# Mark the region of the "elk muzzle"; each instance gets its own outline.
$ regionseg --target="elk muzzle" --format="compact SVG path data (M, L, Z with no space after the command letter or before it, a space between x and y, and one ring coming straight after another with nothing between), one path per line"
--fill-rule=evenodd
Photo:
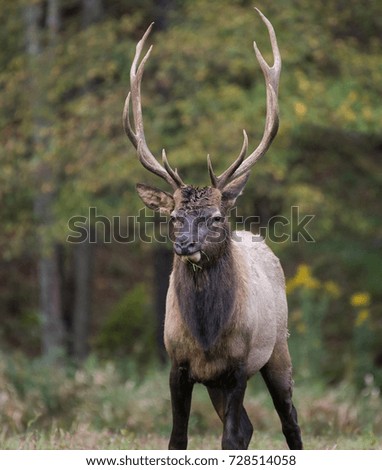
M185 216L177 218L173 226L172 238L174 250L175 253L179 256L194 263L198 263L201 258L201 253L204 241L208 233L208 229L203 218L197 216L185 215Z

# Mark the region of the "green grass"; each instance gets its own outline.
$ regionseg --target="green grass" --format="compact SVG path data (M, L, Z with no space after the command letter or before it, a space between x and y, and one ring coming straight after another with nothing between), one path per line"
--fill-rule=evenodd
M52 367L37 361L30 361L20 357L0 357L0 449L166 449L171 426L171 419L167 368L154 368L141 374L131 363L118 368L113 362L101 363L92 358L80 369L65 367ZM358 393L348 384L344 383L332 388L325 387L319 383L297 378L294 397L306 449L382 449L382 401L378 390L371 384ZM287 449L278 418L262 380L258 377L251 381L247 391L245 405L255 429L250 449ZM219 449L222 426L213 409L204 386L195 386L189 429L189 449Z
M122 431L116 432L91 430L86 428L80 428L70 431L65 431L61 429L55 429L51 431L30 431L0 439L0 449L39 450L81 449L106 450L148 450L152 449L159 450L167 450L168 436L154 433L142 434L136 434ZM362 450L373 449L382 449L381 436L375 436L367 433L354 436L340 436L326 437L314 436L308 433L304 435L304 449L320 450L325 449L329 450L354 449ZM279 450L288 449L282 437L268 432L255 431L249 449L274 449ZM216 430L212 430L204 435L190 435L188 448L192 450L219 450L221 437Z

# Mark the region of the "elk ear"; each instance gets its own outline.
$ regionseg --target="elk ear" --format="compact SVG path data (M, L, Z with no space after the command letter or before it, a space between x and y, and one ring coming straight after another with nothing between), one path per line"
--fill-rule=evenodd
M138 183L136 187L138 194L146 206L155 211L157 211L163 214L170 214L174 209L175 204L173 196L169 193L153 187Z
M249 176L249 172L236 179L224 187L222 191L222 202L227 211L235 205L237 199L241 194L247 182Z

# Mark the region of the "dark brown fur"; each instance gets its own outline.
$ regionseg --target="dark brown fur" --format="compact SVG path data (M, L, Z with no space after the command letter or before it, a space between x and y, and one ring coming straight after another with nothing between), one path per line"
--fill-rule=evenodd
M191 333L206 353L211 349L229 322L232 316L236 299L237 285L237 280L229 242L227 241L224 255L218 258L216 262L210 263L204 268L196 268L190 263L183 263L177 257L174 264L175 278L175 289L181 313L184 320Z
M213 188L209 187L204 187L200 188L192 185L188 185L179 189L179 190L174 193L175 206L181 210L187 211L201 209L199 208L214 207L219 207L221 199L221 193Z

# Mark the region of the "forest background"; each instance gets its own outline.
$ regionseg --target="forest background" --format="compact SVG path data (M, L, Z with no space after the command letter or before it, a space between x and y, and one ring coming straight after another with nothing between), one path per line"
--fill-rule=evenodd
M121 114L129 82L129 71L136 43L150 22L156 21L150 40L155 45L143 79L143 102L147 141L157 156L163 147L186 181L200 185L209 184L205 158L209 152L218 171L227 167L239 151L244 128L254 148L262 135L265 111L265 92L263 78L251 45L254 39L269 60L271 55L267 32L252 6L258 6L275 26L283 60L279 98L281 121L279 133L267 155L255 166L236 214L253 223L244 227L268 235L267 240L281 260L286 274L290 316L290 346L295 369L297 402L301 401L302 421L314 447L342 446L381 447L382 423L380 391L382 386L382 236L380 207L382 139L382 2L285 0L267 1L237 0L112 0L0 0L1 36L0 65L0 219L0 447L115 446L163 446L169 429L166 355L163 350L162 333L165 296L172 259L171 245L152 241L162 222L143 207L134 190L137 182L159 183L142 168L122 129ZM255 391L249 405L261 431L279 433L266 397ZM191 427L201 439L213 428L219 429L205 398L197 398ZM79 229L89 236L84 243L67 242ZM304 237L300 226L305 219L310 237ZM342 442L339 436L352 436L352 444ZM194 446L212 446L207 436L207 444L196 440ZM264 439L260 446L276 445ZM285 223L280 233L280 216Z

